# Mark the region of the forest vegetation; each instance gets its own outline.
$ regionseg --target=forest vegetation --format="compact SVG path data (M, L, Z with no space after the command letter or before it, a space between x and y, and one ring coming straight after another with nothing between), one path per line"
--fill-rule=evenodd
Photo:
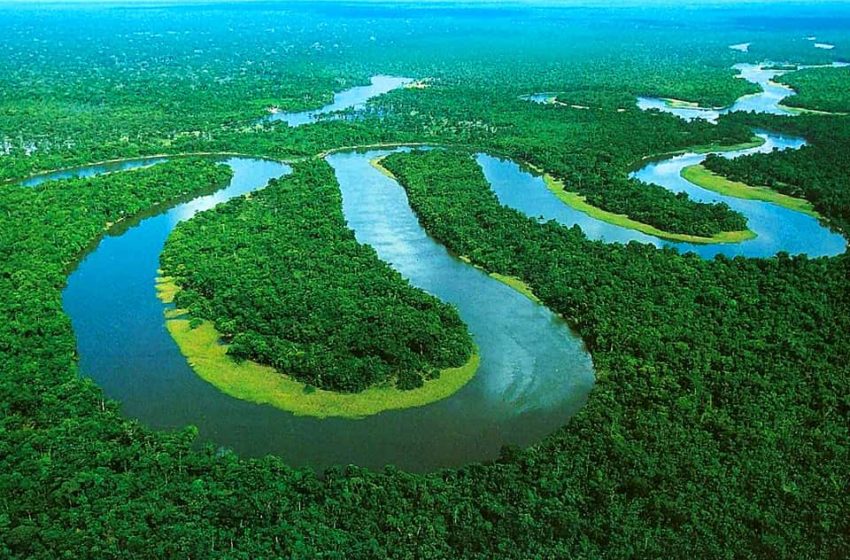
M766 186L779 193L809 201L817 212L828 218L832 225L846 232L850 224L850 191L847 187L850 174L850 161L846 156L850 147L850 117L805 115L781 118L756 115L726 115L724 119L746 121L757 127L769 126L773 130L806 138L810 144L798 150L778 151L766 154L756 154L730 160L710 155L703 164L706 168L728 179L751 185Z
M26 4L0 8L0 182L0 255L0 558L83 558L817 558L850 557L850 374L850 260L848 256L703 259L668 248L590 241L581 230L535 219L500 205L471 155L483 151L539 167L596 205L669 231L708 234L741 226L737 214L627 179L633 167L661 153L750 142L753 127L806 137L804 149L705 162L706 168L728 179L805 199L831 225L845 232L850 224L850 117L725 114L716 125L637 109L636 95L686 99L704 106L725 106L754 89L730 68L737 62L825 63L850 57L850 10L840 4L754 3L691 10L533 6L476 7L306 3L72 8ZM454 148L393 155L383 162L400 180L423 226L440 243L489 272L517 279L580 334L592 356L597 382L585 406L567 423L531 447L507 447L493 460L423 474L340 465L321 472L292 466L285 456L241 457L189 426L157 430L127 416L80 368L71 323L61 304L68 273L103 236L188 196L218 190L231 175L210 160L177 158L150 168L25 188L13 182L36 172L118 158L228 151L293 161L294 173L259 192L188 220L170 241L162 264L181 285L180 305L215 325L241 355L273 365L310 383L349 392L399 377L395 364L410 365L402 384L414 384L471 353L468 335L453 309L412 287L352 238L340 215L338 189L328 165L313 156L334 148L383 142L415 142ZM430 79L426 89L398 90L317 124L295 128L264 122L270 105L293 111L318 107L342 90L382 73ZM782 77L801 91L787 102L834 111L848 108L820 76L844 76L806 70ZM295 345L317 350L317 334L308 328L333 330L314 363L292 358ZM345 330L367 328L369 313L380 320L370 333L387 338L390 354ZM520 96L544 91L585 109L523 101ZM831 51L816 49L803 37L815 34L837 46ZM276 324L300 333L295 341L269 335ZM298 324L280 315L281 301L302 313ZM333 369L344 360L366 376L358 379ZM317 305L316 321L303 316L309 300ZM727 46L751 41L746 54ZM404 302L388 312L390 295ZM329 311L342 300L345 316Z
M329 165L321 160L308 160L296 166L293 174L278 180L250 198L238 198L180 224L170 237L161 258L163 273L179 286L174 302L194 318L210 320L229 346L228 354L238 360L250 360L267 365L313 387L341 392L358 392L370 387L388 384L402 390L415 389L440 376L440 370L463 366L474 352L471 338L455 309L409 284L400 274L378 259L373 248L358 243L345 223L338 184Z
M850 113L850 66L840 68L810 68L797 71L780 76L777 81L792 87L797 93L782 102L786 106L807 110L837 113Z

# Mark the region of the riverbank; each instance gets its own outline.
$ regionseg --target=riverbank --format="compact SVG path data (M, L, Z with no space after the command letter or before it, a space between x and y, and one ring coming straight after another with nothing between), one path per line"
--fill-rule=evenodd
M227 395L257 404L266 404L292 413L297 416L310 416L320 418L336 417L352 419L359 419L386 411L424 406L446 398L457 392L475 376L480 364L480 357L476 349L465 364L459 367L442 370L439 378L425 381L423 386L414 390L404 391L389 386L373 387L358 393L341 393L314 388L298 381L270 367L250 361L235 362L227 353L227 345L221 343L221 339L212 322L202 321L193 328L193 323L182 310L169 309L166 313L166 327L194 371L203 379ZM157 295L165 303L172 303L179 288L168 278L158 278L157 283Z
M476 264L468 256L459 256L458 258L464 262L486 273L492 278L510 287L530 300L539 305L545 305L540 298L536 295L528 284L519 278L494 272L488 272L482 267Z
M565 190L563 182L556 179L548 173L543 176L546 187L560 200L572 208L601 221L614 225L635 230L652 236L675 241L704 244L731 243L738 243L756 238L756 233L749 229L740 231L721 232L711 237L707 237L667 232L645 223L634 220L625 215L613 213L587 203L584 196Z
M696 102L689 101L672 98L660 98L665 104L667 106L671 108L691 109L709 111L716 111L725 109L727 106L711 107L705 107Z
M162 153L144 156L135 156L123 158L117 158L70 166L38 171L22 178L14 178L0 179L0 185L13 184L19 184L56 174L70 173L82 168L90 168L139 162L152 161L149 165L155 165L170 159L188 158L197 157L201 158L216 157L226 158L235 157L248 158L283 163L288 163L288 161L265 156L253 155L237 152L209 152L201 151L196 152ZM97 177L126 171L129 169L116 169L116 170L97 173Z
M510 287L537 304L543 305L542 301L534 294L530 286L526 283L518 278L497 273L491 272L487 272L490 277ZM383 175L398 182L398 178L388 169L380 163L388 156L382 156L369 160L370 167L371 166ZM462 255L457 257L464 262L485 272L483 268L477 266L467 257Z
M817 212L809 201L802 199L782 194L767 187L751 186L744 183L732 181L709 170L700 164L684 167L680 173L683 178L700 187L723 195L743 199L765 201L820 219L821 215Z
M694 146L689 148L659 153L643 157L628 167L629 171L636 171L648 163L690 153L697 154L722 153L758 148L765 144L766 140L759 136L753 136L750 141L731 145L707 144Z
M850 113L844 112L836 112L812 109L787 105L779 103L778 107L791 113L798 114L806 114L826 116L845 116L850 115Z

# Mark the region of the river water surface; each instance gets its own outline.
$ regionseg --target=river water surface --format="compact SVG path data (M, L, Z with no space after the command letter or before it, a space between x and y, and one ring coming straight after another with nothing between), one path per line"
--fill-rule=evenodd
M729 197L702 188L683 178L680 172L686 167L702 163L708 154L688 153L648 163L630 176L646 183L654 183L674 192L686 192L691 199L703 202L723 202L746 217L750 228L758 237L741 243L711 244L683 243L663 239L595 219L566 205L548 190L542 177L534 175L513 162L479 154L477 159L500 202L531 216L556 221L568 226L579 225L589 238L603 241L624 243L636 241L662 247L674 247L683 252L693 252L707 259L722 254L727 256L768 257L782 251L792 254L806 254L813 257L839 255L847 249L847 239L810 216L767 202ZM789 70L770 69L770 65L739 64L734 67L739 73L739 77L760 86L762 92L741 97L731 107L720 110L672 107L659 98L638 98L638 106L645 110L655 109L674 114L685 120L703 119L715 122L721 114L737 111L790 115L797 114L781 106L782 100L794 94L794 89L772 81ZM798 149L807 144L803 138L781 135L765 131L754 131L763 142L759 147L716 153L727 158L735 158L757 153L768 153L774 150ZM542 102L549 93L536 96L527 96L527 100ZM846 63L833 63L831 67L844 67Z
M62 299L77 336L81 372L93 378L111 398L121 401L124 413L156 428L173 428L191 424L197 426L202 439L250 455L278 454L294 465L309 465L317 468L350 463L376 468L391 464L417 472L495 458L503 444L526 445L542 438L566 422L583 404L593 384L592 362L581 341L559 317L505 285L452 256L424 232L408 205L403 188L368 164L370 159L383 153L338 153L327 158L335 170L343 193L345 216L359 241L373 245L381 257L419 287L457 306L479 348L482 363L475 377L455 395L428 406L379 414L362 420L301 418L275 408L241 401L222 393L195 374L165 328L163 315L166 308L156 297L154 286L160 254L170 232L180 222L225 200L263 187L269 179L289 173L287 165L258 159L232 158L225 160L235 173L228 187L212 195L202 196L144 220L115 237L106 237L70 276ZM90 175L91 169L80 169L79 174Z
M716 123L720 115L736 112L752 112L782 115L795 115L799 113L780 105L783 100L795 94L794 90L788 86L773 81L778 77L792 71L787 69L780 69L769 63L759 64L742 63L734 66L738 73L738 78L757 85L761 88L760 92L740 97L734 104L729 107L718 109L695 107L672 107L664 99L653 97L638 97L637 103L639 108L644 110L655 109L677 115L686 120L701 119ZM796 69L827 67L839 68L848 66L843 62L836 62L829 65L821 66L797 65Z
M593 382L592 362L580 339L553 313L453 256L423 230L409 206L404 189L368 163L388 151L344 152L327 156L341 185L344 215L359 241L374 246L379 256L417 286L456 306L479 347L482 365L474 379L453 396L424 407L387 412L359 420L302 418L274 408L241 401L224 394L195 375L164 326L165 305L156 298L155 285L161 249L177 223L224 201L264 187L269 180L291 172L286 164L254 158L221 158L235 173L227 188L174 206L103 239L70 276L62 299L77 336L81 371L95 380L109 396L121 402L126 414L156 428L173 428L191 424L198 427L201 439L254 457L274 452L293 465L327 466L352 463L377 469L389 463L417 472L495 458L503 444L530 445L564 424L584 404ZM700 162L704 155L687 154L648 164L633 176L706 201L723 201L746 215L758 238L739 244L696 245L670 242L598 221L565 205L546 188L542 180L510 162L479 153L477 160L502 203L531 215L581 227L589 237L610 242L638 241L693 251L706 258L717 254L767 256L780 251L827 256L845 251L844 239L805 215L763 202L734 199L702 190L679 177L682 167ZM32 187L46 180L100 174L157 164L163 157L97 165L33 177L23 183ZM360 90L324 109L281 118L294 126L314 122L316 115L363 103L365 94ZM758 151L800 148L804 140L759 132L765 143L761 147L723 154L731 158ZM373 94L400 86L397 82L373 82ZM749 99L741 103L779 106L767 91L763 100Z
M272 114L266 117L266 121L273 122L282 121L293 127L300 126L317 122L322 116L348 109L361 109L370 99L402 87L413 82L410 78L382 75L372 76L369 85L355 87L335 93L333 102L319 109L290 113L281 112Z

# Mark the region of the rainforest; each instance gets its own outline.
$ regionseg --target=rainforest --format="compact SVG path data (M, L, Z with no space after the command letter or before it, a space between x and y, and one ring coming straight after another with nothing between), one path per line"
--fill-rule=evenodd
M443 0L204 1L154 0L145 3L79 0L63 2L0 2L0 362L0 557L12 559L311 558L845 558L850 556L850 115L850 5L831 1L768 1L486 2Z

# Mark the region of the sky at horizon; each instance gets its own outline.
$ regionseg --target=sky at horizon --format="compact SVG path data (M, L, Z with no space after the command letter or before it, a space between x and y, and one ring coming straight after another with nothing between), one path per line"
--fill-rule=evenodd
M329 0L123 0L0 0L0 5L26 5L36 7L51 5L92 4L107 4L127 6L133 5L170 4L176 5L203 4L269 3L297 3L308 4L312 3L381 4L438 4L506 6L526 5L531 6L537 5L550 7L563 6L584 6L603 7L669 5L710 6L744 4L779 4L820 5L825 6L842 4L841 0L506 0Z

